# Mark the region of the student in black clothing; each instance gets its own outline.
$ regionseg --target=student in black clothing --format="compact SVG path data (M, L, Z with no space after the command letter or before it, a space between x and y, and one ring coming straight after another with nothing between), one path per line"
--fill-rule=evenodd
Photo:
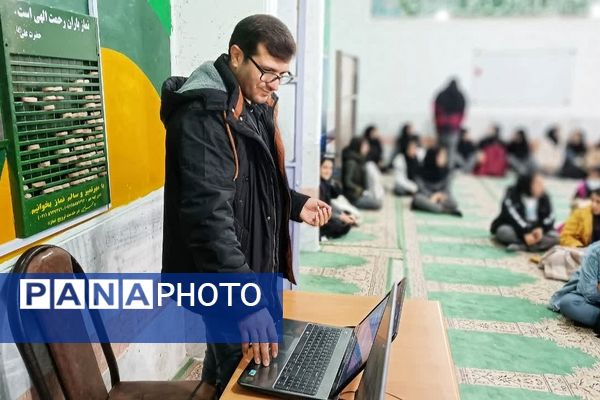
M513 137L507 146L508 160L509 165L517 174L522 175L528 174L534 167L531 155L530 146L526 131L523 129L519 129L514 132Z
M554 227L555 220L550 199L544 188L544 181L542 175L538 172L527 175L519 176L516 185L509 187L503 201L500 215L494 220L491 226L491 232L499 242L508 245L508 249L514 251L544 251L559 243L559 236Z
M356 207L360 209L368 209L375 210L382 208L384 195L383 189L375 179L367 173L367 166L366 157L369 153L369 143L362 137L355 137L350 142L348 146L342 151L342 180L344 192L344 196ZM371 163L371 167L378 173L377 168Z
M333 159L327 158L322 158L320 169L320 192L319 199L331 206L331 200L342 194L342 187L332 178L333 172ZM356 218L348 213L342 212L334 208L332 216L329 222L320 228L320 237L337 238L345 235L350 231L351 227L357 224Z
M455 167L460 168L463 172L468 173L472 172L474 168L477 161L477 148L474 142L470 137L469 132L466 128L461 128L460 133L459 141L457 151L457 162Z
M418 193L413 197L412 208L415 209L435 213L441 213L454 215L462 217L462 213L458 210L458 206L450 191L451 178L448 163L447 152L445 148L435 147L428 150L423 161L423 164L416 179L418 187Z
M405 154L408 143L411 138L418 138L418 136L410 122L406 122L402 127L396 139L395 147L391 159L390 165L392 165L395 158L398 154Z
M575 179L582 179L586 177L585 162L585 158L587 150L584 133L580 130L575 130L570 136L568 140L565 152L565 160L560 172L560 177Z
M369 145L369 152L366 157L366 161L371 161L375 163L380 170L383 170L383 147L380 139L379 132L376 126L370 124L365 130L363 136L368 141Z

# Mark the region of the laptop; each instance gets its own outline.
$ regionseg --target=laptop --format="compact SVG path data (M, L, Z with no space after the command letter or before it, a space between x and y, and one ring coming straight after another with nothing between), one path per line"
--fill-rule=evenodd
M405 293L406 279L401 279L398 284L398 289L396 299L396 303L394 319L392 335L392 341L394 341L396 337L398 332L401 315L401 310L402 310L405 297Z
M303 398L323 400L336 397L358 374L364 367L376 338L376 334L383 317L387 313L395 316L395 308L399 301L398 296L404 297L405 286L404 280L398 285L394 284L389 292L356 327L338 327L287 319L283 319L283 340L280 345L278 357L267 367L250 362L237 381L241 386L285 398ZM399 320L399 316L391 325L388 321L387 326L393 325Z
M354 400L384 400L386 397L387 375L389 367L389 362L392 338L394 331L394 326L396 322L397 308L400 304L397 303L385 308L384 314L376 334L374 343L370 352L368 360L355 395Z

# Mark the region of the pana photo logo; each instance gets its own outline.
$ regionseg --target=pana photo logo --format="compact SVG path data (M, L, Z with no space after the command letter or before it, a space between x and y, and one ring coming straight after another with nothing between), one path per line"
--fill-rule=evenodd
M19 309L36 309L40 310L63 309L132 309L138 310L160 308L170 299L176 300L177 306L196 306L211 307L218 303L231 307L243 304L247 307L253 307L261 302L261 290L258 284L254 283L227 282L211 283L179 282L175 283L159 282L149 279L21 279L19 283ZM223 294L227 299L219 299Z

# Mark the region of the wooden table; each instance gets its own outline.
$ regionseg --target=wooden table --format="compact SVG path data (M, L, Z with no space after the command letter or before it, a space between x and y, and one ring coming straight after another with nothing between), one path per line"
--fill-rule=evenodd
M387 392L393 395L389 399L401 398L403 400L434 400L459 399L458 386L446 332L439 303L434 301L405 299L397 339L393 342L387 384ZM287 318L341 326L356 325L379 301L380 297L322 294L287 290L284 294L284 316ZM221 399L262 399L273 398L240 387L236 382L247 364L248 360L241 360Z

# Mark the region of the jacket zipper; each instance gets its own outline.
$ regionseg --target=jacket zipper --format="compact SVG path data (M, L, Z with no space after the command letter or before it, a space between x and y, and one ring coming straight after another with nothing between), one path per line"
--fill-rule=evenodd
M278 269L277 244L278 227L276 215L276 212L273 212L272 220L274 225L272 230L273 234L272 241L273 239L273 246L272 260L273 264L272 269L276 273ZM258 141L263 149L266 153L275 171L278 169L273 158L267 145L261 137L261 140L253 139ZM255 114L256 126L251 126L253 125L247 119L246 117L246 121L240 118L242 122L250 128L256 135L261 136L260 134L258 125L259 123L258 118ZM275 196L275 186L272 175L271 178L271 190L273 205L277 204ZM252 128L256 129L255 132ZM268 219L268 223L270 222Z

